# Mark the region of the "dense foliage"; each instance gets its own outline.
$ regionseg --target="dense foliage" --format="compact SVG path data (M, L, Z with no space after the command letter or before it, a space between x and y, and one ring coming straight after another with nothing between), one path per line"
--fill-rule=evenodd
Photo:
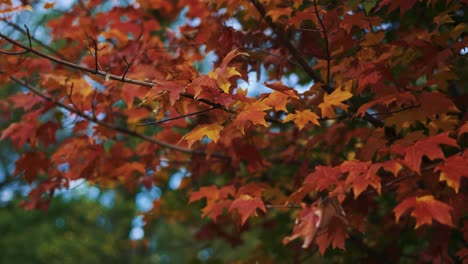
M466 0L329 1L313 0L177 1L141 0L114 6L111 1L77 1L70 9L62 10L52 2L15 4L2 0L0 11L4 28L0 32L0 86L17 92L0 101L1 119L9 124L1 133L1 140L9 140L20 154L13 173L33 186L28 198L20 204L26 209L47 209L56 190L68 187L71 181L82 179L101 188L123 187L130 191L158 187L162 195L144 215L146 227L164 233L176 227L174 240L198 241L203 247L192 247L189 253L176 246L178 253L199 260L279 262L306 262L311 260L350 261L429 262L448 263L468 260L467 166L468 100ZM17 26L15 16L47 8L51 15L45 16L38 25ZM38 36L32 27L40 27L48 39Z

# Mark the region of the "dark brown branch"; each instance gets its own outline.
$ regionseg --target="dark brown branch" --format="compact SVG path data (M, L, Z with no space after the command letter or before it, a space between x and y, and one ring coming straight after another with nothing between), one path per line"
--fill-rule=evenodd
M91 102L92 115L95 121L96 119L97 121L96 110L96 105L97 91L98 90L94 89L93 96L93 98Z
M74 84L75 83L72 83L70 89L69 94L68 92L67 97L72 106L76 109L76 110L81 112L81 111L76 105L72 99Z
M52 98L41 92L41 91L27 83L13 76L10 76L10 79L23 86L35 94L46 100L53 103L59 107L67 110L87 120L96 124L129 136L132 136L147 141L165 148L184 153L193 155L197 155L208 156L204 151L196 150L192 150L181 147L158 140L146 135L131 130L127 128L121 127L98 120L93 117L86 114L79 110L69 106ZM230 158L218 153L214 153L209 156L214 157L221 159L230 160Z
M302 208L302 206L298 204L285 204L283 205L279 204L281 205L275 204L267 204L264 206L268 209L274 209L291 208L289 209L294 208L294 209L298 208L298 209Z
M24 49L41 57L59 64L67 66L85 72L103 77L107 80L108 79L116 80L122 82L138 85L150 88L158 83L131 79L124 76L120 76L112 74L106 71L99 70L93 69L77 64L61 59L51 56L42 52L28 47L19 42L16 41L5 35L0 32L0 37L15 45ZM210 101L206 99L197 99L193 94L187 93L181 93L180 96L186 97L194 100L223 110L230 113L234 113L236 112L221 104ZM266 118L267 121L271 121L270 120Z
M10 51L6 51L0 50L0 54L11 55L23 55L27 53L28 53L30 52L26 50L24 51L14 52Z
M183 118L191 116L201 114L217 108L213 107L208 109L207 109L184 115L179 116L158 121L151 121L136 125L139 126L146 126L154 124L158 124L167 122Z
M330 86L330 63L331 59L329 47L329 42L328 37L327 30L319 13L317 5L316 0L313 1L315 13L319 23L322 29L322 31L324 35L325 47L326 55L327 69L326 84L329 88Z
M112 74L110 74L105 71L92 69L87 67L64 60L54 57L37 50L28 47L19 42L16 41L5 35L0 32L0 37L15 45L24 49L41 57L59 64L63 65L79 70L104 77L104 79L108 75L109 79L121 81L123 76L119 76ZM153 87L156 83L150 82L137 80L126 78L124 78L123 82L134 84L147 87Z
M139 54L139 52L137 52L137 53L133 58L130 63L127 60L125 56L123 56L123 58L124 62L128 65L127 66L122 76L122 81L124 80L126 75L136 59L136 58Z
M94 52L89 48L88 48L91 54L94 58L95 64L95 71L99 71L100 67L102 69L99 64L98 61L98 51L104 49L104 47L100 49L98 49L98 46L96 40L90 36L88 36L88 38L91 42L93 45Z
M62 59L64 58L61 54L54 49L49 46L41 41L37 39L32 36L30 36L31 40L35 42L37 44L53 54L58 57ZM27 35L27 32L19 26L7 20L3 19L2 21L11 27L25 35Z
M25 26L24 24L24 26L26 29L26 31L28 39L29 46L32 50L32 46L31 35L29 29L26 24Z
M414 108L420 107L420 105L412 105L408 107L403 107L402 109L391 111L378 113L368 114L371 116L376 116L380 115L393 114L401 112Z
M255 7L262 17L277 35L282 44L288 49L292 56L298 63L301 67L315 82L324 83L321 77L312 69L308 63L304 58L304 57L292 43L289 39L285 31L270 18L265 14L267 13L263 6L259 0L249 0ZM327 85L323 85L322 88L329 94L333 92L333 89Z

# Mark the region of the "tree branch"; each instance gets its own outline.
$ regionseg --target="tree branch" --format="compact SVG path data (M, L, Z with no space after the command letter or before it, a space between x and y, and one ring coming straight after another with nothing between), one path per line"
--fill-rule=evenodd
M166 119L158 121L151 121L139 124L137 125L140 126L148 126L148 125L164 123L170 121L179 119L191 116L196 115L210 111L217 108L213 107L211 107L211 108L203 110L188 114Z
M0 32L0 37L6 40L14 45L19 47L38 56L62 65L95 75L101 76L107 80L110 79L122 82L127 83L138 85L150 88L157 84L157 82L150 82L132 79L125 77L125 73L121 76L115 75L108 72L97 69L94 69L77 64L61 59L51 56L42 52L29 47L1 33ZM236 112L221 104L213 102L209 100L205 99L198 99L192 94L183 92L185 93L180 93L180 96L192 99L210 106L220 109L229 113L235 114ZM264 118L269 122L276 122L277 120L273 118L268 117Z
M329 88L330 86L330 63L331 59L329 47L329 42L328 37L327 30L319 13L317 5L316 0L314 0L313 3L316 16L319 23L322 29L323 35L324 33L325 49L326 53L327 71L326 84Z
M298 63L301 67L315 82L324 83L324 82L317 72L315 72L304 58L304 57L292 43L289 39L287 35L281 27L275 23L274 23L272 19L266 15L266 11L261 3L257 0L249 0L255 7L262 17L277 35L282 44L287 48L293 57ZM325 84L321 87L329 94L333 92L333 88Z
M161 141L140 133L131 130L127 128L117 126L104 122L86 114L79 110L57 101L43 93L41 91L22 80L19 79L13 76L10 76L10 79L23 86L35 94L39 96L47 101L51 102L57 106L67 110L87 120L96 124L121 133L126 135L135 137L169 149L188 154L196 155L209 156L206 152L198 150L192 150L181 147ZM218 153L214 153L210 155L210 156L222 159L230 160L230 158Z

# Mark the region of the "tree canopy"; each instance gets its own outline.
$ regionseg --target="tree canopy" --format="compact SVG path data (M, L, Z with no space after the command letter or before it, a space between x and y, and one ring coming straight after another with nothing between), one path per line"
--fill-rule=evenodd
M217 256L217 260L302 263L313 259L334 261L377 260L384 258L390 262L429 262L448 263L468 260L467 172L468 100L466 0L329 1L315 0L176 1L138 0L117 4L113 1L79 0L67 9L49 1L2 1L0 5L0 89L10 91L0 102L1 140L8 140L18 154L13 174L32 186L29 196L20 204L27 210L48 208L56 191L69 187L71 182L81 179L100 188L124 188L131 192L158 187L162 195L153 201L151 209L142 213L146 228L165 232L176 227L174 239L213 242L197 250L198 260L208 260L229 245L243 254ZM49 11L36 22L20 26L15 19L44 9ZM157 228L161 222L169 229Z

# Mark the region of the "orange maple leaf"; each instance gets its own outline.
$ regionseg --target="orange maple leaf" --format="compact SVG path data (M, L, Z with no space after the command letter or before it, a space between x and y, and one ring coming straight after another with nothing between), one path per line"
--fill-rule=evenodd
M319 120L319 116L311 111L310 110L298 111L296 109L295 114L289 113L283 121L283 123L288 122L294 120L294 121L298 126L300 131L301 130L302 130L307 123L312 123L318 126L320 126Z
M432 224L432 219L434 219L442 224L453 227L454 226L450 212L452 209L452 207L444 203L437 200L431 195L428 195L420 197L413 197L407 198L397 206L393 210L397 224L402 215L409 209L414 209L410 215L416 219L416 224L415 229L425 224Z
M289 100L289 96L283 93L276 91L274 91L266 97L263 101L266 104L272 107L277 111L287 111L286 106Z
M341 108L342 109L346 111L349 107L341 102L347 100L353 96L349 91L341 91L341 89L336 89L330 94L324 94L324 98L322 103L320 103L318 107L321 109L322 113L322 118L328 117L333 119L336 115L334 108L335 107Z
M260 101L257 101L252 104L248 105L240 112L236 118L233 123L235 127L236 127L240 130L243 135L245 128L251 124L258 124L267 127L268 125L263 117L267 114L264 111L271 109L271 107Z
M196 127L190 132L182 137L182 138L179 142L185 139L188 143L188 147L191 148L192 144L197 141L201 141L205 136L211 140L216 143L220 137L220 133L223 129L224 127L216 123L212 123L214 124L202 125Z

